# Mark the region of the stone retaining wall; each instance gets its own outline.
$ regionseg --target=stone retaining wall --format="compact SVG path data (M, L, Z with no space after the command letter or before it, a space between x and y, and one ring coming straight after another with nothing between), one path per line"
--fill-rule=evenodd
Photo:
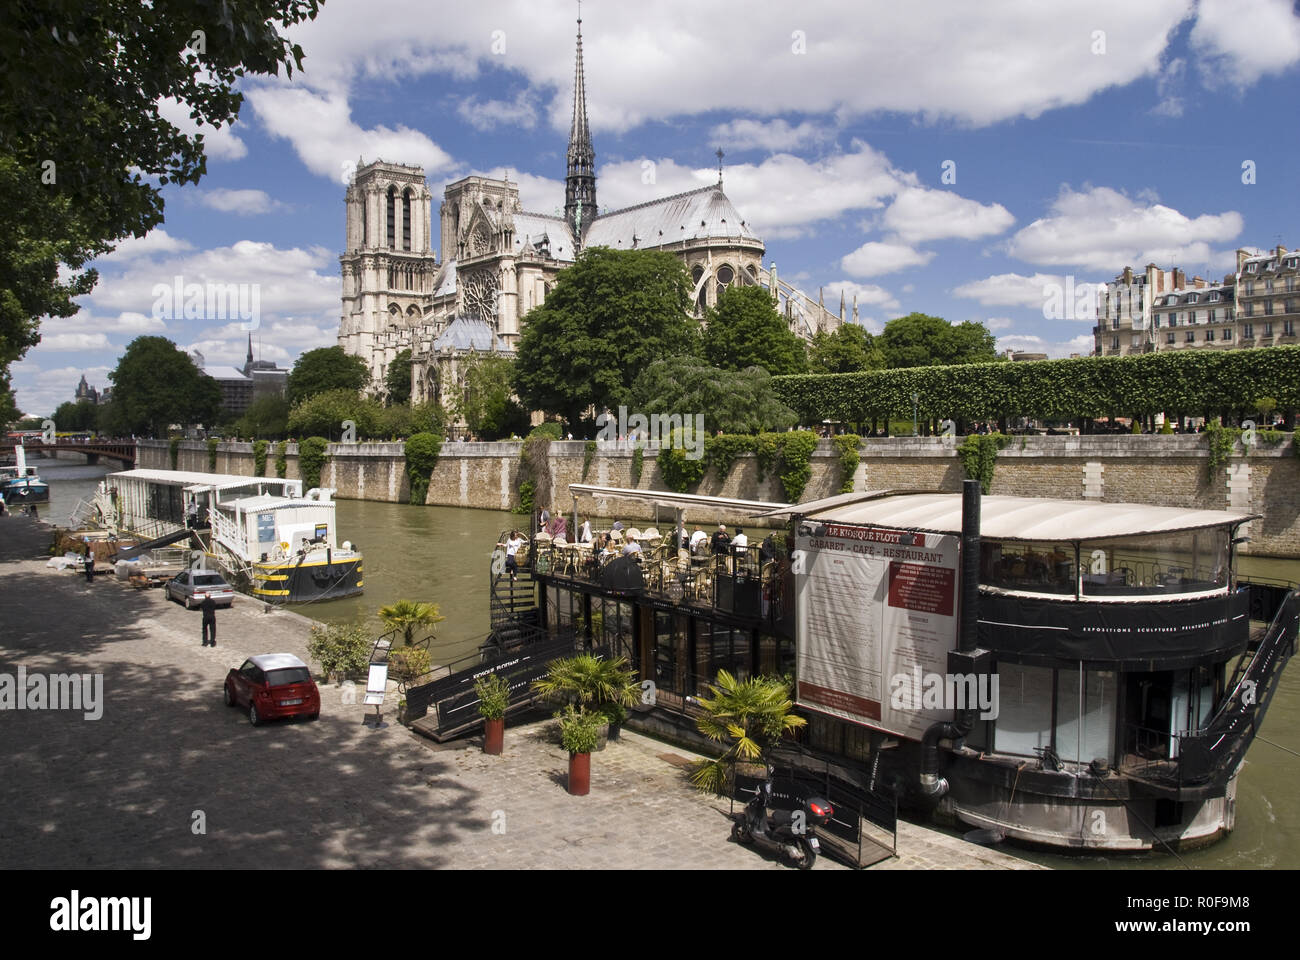
M1211 482L1208 473L1208 443L1203 435L1016 437L999 453L991 493L998 494L1236 510L1264 515L1245 532L1253 539L1242 552L1273 556L1300 557L1300 463L1289 441L1272 448L1260 442L1245 457L1242 450ZM516 504L521 443L445 443L430 480L426 503L503 510ZM964 475L953 438L888 438L863 441L854 488L959 491ZM341 497L403 503L410 499L403 444L399 443L331 444L321 480ZM555 440L550 447L551 486L549 504L569 514L574 504L567 491L570 482L632 488L632 452L626 444L600 441L583 478L584 442ZM777 475L759 479L756 456L740 456L725 478L708 473L694 493L751 500L784 502L785 496ZM801 499L810 500L835 494L841 483L839 458L830 441L821 441L812 459L812 475ZM597 503L584 496L578 501L578 513L640 521L654 518L654 507L623 501ZM252 443L226 442L219 445L216 472L253 474ZM178 469L208 472L207 446L199 440L180 443ZM167 441L142 441L138 466L169 469ZM666 490L656 463L657 449L652 444L645 452L639 490ZM687 513L687 522L753 523L750 517ZM288 477L297 478L297 444L288 445ZM275 476L273 452L268 455L266 476Z

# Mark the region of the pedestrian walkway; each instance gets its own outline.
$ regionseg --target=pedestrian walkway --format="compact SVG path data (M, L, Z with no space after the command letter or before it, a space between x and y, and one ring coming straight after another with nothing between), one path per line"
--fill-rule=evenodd
M103 718L87 721L79 711L0 711L0 867L550 868L787 869L779 860L729 840L728 802L702 796L687 784L681 759L692 755L631 732L593 756L591 795L572 798L565 790L567 759L549 720L507 729L503 755L485 756L477 738L439 746L394 723L395 697L385 705L389 726L376 731L360 722L373 708L345 701L345 687L322 685L322 719L251 727L243 713L223 706L221 690L225 672L253 653L284 651L304 658L311 620L243 596L217 614L219 647L200 646L201 615L166 600L161 590L137 591L105 574L89 585L78 574L45 568L48 529L18 516L0 520L0 671L103 674ZM1028 863L911 825L900 827L900 857L872 869L918 866L1034 867ZM815 869L843 869L823 856Z

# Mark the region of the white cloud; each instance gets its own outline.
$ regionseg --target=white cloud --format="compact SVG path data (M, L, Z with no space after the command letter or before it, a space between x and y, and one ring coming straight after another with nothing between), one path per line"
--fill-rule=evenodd
M1068 341L1054 342L1034 335L1011 335L997 338L997 351L1013 350L1019 352L1046 353L1049 358L1062 358L1077 354L1085 356L1091 355L1094 347L1093 336L1084 334L1073 337Z
M17 404L25 414L38 416L50 416L61 403L75 400L75 391L83 373L90 385L102 388L109 385L108 374L112 368L104 365L81 367L71 365L49 369L41 369L35 365L28 365L25 360L21 363L23 378L15 377L15 391Z
M985 205L946 190L910 187L901 191L883 215L882 225L896 234L903 242L911 244L946 238L976 239L1001 233L1015 222L1015 217L1000 204Z
M420 165L431 177L455 166L451 156L422 132L400 125L395 129L380 125L366 130L353 122L346 98L337 93L316 94L300 86L281 84L250 89L247 96L259 118L272 135L289 140L309 171L335 179L343 186L345 170L361 156L367 161L376 159Z
M1003 317L987 318L983 323L986 328L991 331L996 331L1009 329L1013 325L1013 321L1009 318Z
M1177 94L1181 90L1186 70L1186 61L1181 58L1175 58L1167 63L1161 70L1157 78L1157 94L1160 99L1159 103L1149 112L1154 115L1174 118L1181 117L1184 112L1184 99Z
M1291 0L1200 0L1196 22L1189 36L1189 46L1198 54L1197 63L1203 82L1211 87L1229 84L1243 89L1267 74L1280 73L1300 63L1300 18L1296 14Z
M97 260L95 266L128 261L136 258L175 253L192 249L193 245L184 239L172 237L161 227L156 227L142 238L128 237L118 242L113 251Z
M44 352L51 351L72 351L106 349L110 346L107 336L102 333L67 333L42 334L39 345L32 349Z
M828 127L805 120L794 126L781 118L765 121L745 118L735 120L715 126L711 133L712 139L723 147L743 150L756 149L771 152L780 152L809 147L821 143L833 137L833 131Z
M248 153L246 144L232 132L232 126L217 128L207 125L201 125L190 118L190 107L170 98L164 98L157 101L158 114L187 135L203 134L205 155L210 158L218 160L240 160Z
M1243 217L1235 211L1191 217L1162 204L1131 199L1122 193L1106 187L1086 188L1077 192L1063 184L1048 217L1038 219L1016 233L1007 244L1008 253L1021 260L1038 264L1075 266L1117 274L1126 265L1144 265L1149 262L1191 265L1226 263L1223 252L1215 253L1210 244L1228 245L1243 229Z
M513 168L499 166L485 171L474 170L472 174L493 179L507 179L518 185L521 205L526 212L553 214L557 208L562 211L565 195L564 181L521 172ZM601 185L598 180L598 193Z
M539 112L534 97L529 90L521 90L512 101L494 100L481 100L472 96L462 101L457 108L458 114L476 129L482 131L489 131L501 126L522 128L531 130L535 127Z
M246 216L265 214L281 208L283 204L271 198L266 192L256 189L234 189L217 188L199 192L198 199L201 204L217 211Z
M853 276L877 276L916 266L922 266L929 263L935 256L934 252L918 251L908 245L890 242L869 241L842 258L840 264L842 269Z
M1100 91L1155 74L1173 29L1191 13L1190 0L1092 0L1088 4L969 3L964 0L934 0L920 17L914 7L883 0L852 5L806 3L794 8L774 0L750 4L739 17L733 5L680 0L652 0L634 4L608 4L592 10L584 22L584 58L591 119L595 130L626 130L644 122L719 111L774 117L798 112L833 113L840 119L887 110L981 126L1086 101ZM289 32L309 53L303 80L315 88L341 94L359 76L386 78L395 84L430 71L468 79L487 69L511 70L551 98L545 108L554 129L565 130L569 122L574 42L572 22L548 5L515 0L492 4L463 5L432 16L425 0L374 0L365 4L342 5ZM1106 29L1109 43L1104 57L1093 53L1093 30Z
M986 306L1016 306L1041 309L1046 301L1049 290L1062 288L1066 279L1060 275L1036 273L1029 277L1016 273L1004 273L960 285L951 291L954 296L975 300Z

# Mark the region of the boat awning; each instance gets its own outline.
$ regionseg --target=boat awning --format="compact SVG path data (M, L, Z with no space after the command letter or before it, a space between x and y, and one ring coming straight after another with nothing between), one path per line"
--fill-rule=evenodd
M199 492L214 489L218 491L242 486L263 485L269 488L301 488L301 480L203 473L187 471L173 471L142 468L112 473L108 476L114 479L133 480L183 487L188 492Z
M1237 525L1263 516L1257 514L1124 503L1109 503L1002 496L984 496L981 503L981 536L990 539L1064 542L1105 539ZM894 494L838 506L818 507L822 501L799 505L795 512L812 521L950 534L961 534L962 497L959 493Z
M758 516L789 506L788 504L676 493L671 491L663 491L608 487L584 484L569 484L569 491L576 496L589 496L599 499L619 499L647 503L672 508L700 508L723 509Z

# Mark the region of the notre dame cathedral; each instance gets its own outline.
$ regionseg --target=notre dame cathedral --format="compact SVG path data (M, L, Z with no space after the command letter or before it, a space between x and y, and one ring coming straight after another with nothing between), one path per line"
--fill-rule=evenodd
M681 256L693 280L697 315L716 303L719 292L733 284L764 286L795 332L809 341L818 331L836 329L846 316L842 296L838 315L778 278L775 266L763 269L764 244L724 195L720 166L718 183L614 211L598 211L594 148L587 119L580 19L563 216L523 211L516 183L471 176L447 185L439 211L439 246L432 246L431 194L421 167L378 161L360 166L346 193L346 247L342 257L342 312L338 340L345 352L363 358L371 369L372 390L382 390L388 366L404 348L412 351L412 403L432 399L447 402L462 385L461 365L472 354L486 352L514 355L524 316L545 299L558 274L586 247L668 250Z

